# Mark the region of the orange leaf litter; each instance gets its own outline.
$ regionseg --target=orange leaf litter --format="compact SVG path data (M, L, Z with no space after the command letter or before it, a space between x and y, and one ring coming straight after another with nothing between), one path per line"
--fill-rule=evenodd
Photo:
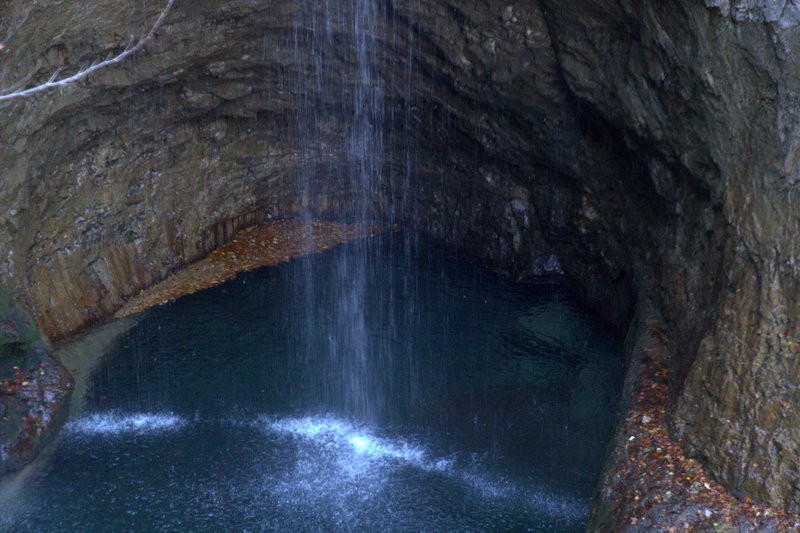
M620 428L625 444L605 491L615 491L625 502L614 510L625 515L615 517L619 528L624 520L632 531L663 531L668 533L683 531L793 532L800 531L800 517L768 506L752 502L749 497L743 501L736 498L724 487L709 476L697 461L687 456L682 446L674 441L669 435L666 422L666 410L669 403L670 385L666 362L657 355L647 354L643 359L644 372L637 390L631 399L625 418Z
M337 245L381 233L385 230L379 225L349 224L320 221L307 222L295 220L285 220L249 227L236 234L232 240L214 250L206 257L175 272L162 281L141 291L116 312L114 316L118 318L128 316L151 307L164 304L182 296L206 289L236 277L240 273L285 262L293 259L327 250Z

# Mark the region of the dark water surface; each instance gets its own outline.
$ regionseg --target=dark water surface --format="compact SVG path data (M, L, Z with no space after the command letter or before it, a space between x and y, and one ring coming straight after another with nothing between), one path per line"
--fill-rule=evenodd
M84 400L52 448L31 469L0 484L0 530L19 531L514 531L582 531L620 394L622 371L619 343L556 290L515 284L459 261L429 244L412 245L395 234L363 242L370 257L355 298L347 297L349 247L240 276L237 280L145 313L139 322L112 342L89 377Z

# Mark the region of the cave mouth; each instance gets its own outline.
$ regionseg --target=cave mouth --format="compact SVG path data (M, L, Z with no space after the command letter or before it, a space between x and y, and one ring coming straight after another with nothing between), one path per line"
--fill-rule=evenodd
M626 405L592 519L595 529L646 528L647 520L706 528L731 518L738 528L774 527L762 517L800 509L800 411L797 405L800 227L795 203L800 177L797 67L798 11L794 2L685 2L680 8L597 0L509 2L331 0L324 2L129 2L114 0L71 2L0 2L0 82L2 183L0 189L0 315L9 315L6 298L36 321L1 321L0 342L11 348L0 378L0 402L17 405L6 412L35 413L45 405L21 388L26 381L66 401L71 387L68 372L47 356L35 328L50 342L64 339L113 315L140 291L206 256L244 227L276 220L353 218L405 225L440 239L516 279L532 275L556 257L582 302L628 334ZM0 453L0 476L29 462L61 427L57 400L35 434L0 421L0 435L18 455ZM151 39L127 60L95 71L89 66L127 50L128 39L158 26ZM83 81L9 101L12 92L84 72ZM774 507L756 509L748 499L730 511L719 495L745 497ZM679 476L673 458L686 457L692 476ZM663 445L635 446L641 435L650 444L656 431Z
M553 50L539 7L498 19L509 30L508 73L492 47L472 49L468 41L495 42L490 26L473 35L468 26L484 23L440 14L431 19L411 6L388 12L383 2L297 4L273 14L267 7L234 6L229 13L210 5L186 19L233 30L214 36L212 44L187 50L169 24L164 26L163 45L117 89L84 92L62 112L42 112L49 125L77 135L49 139L44 126L31 135L31 142L45 142L52 157L31 164L35 176L64 176L51 188L43 178L30 196L47 198L24 213L38 230L17 239L31 268L24 278L40 326L48 339L61 340L119 310L133 294L200 258L250 224L279 220L376 220L419 230L516 279L566 271L584 302L622 330L633 313L633 277L627 235L630 190L641 170L619 155L621 143L594 115L579 112L559 73ZM310 315L287 330L306 353L326 353L335 364L318 376L337 380L305 389L326 392L324 407L310 406L297 421L336 412L329 425L357 422L346 430L325 429L331 440L347 434L366 446L375 435L385 446L416 445L403 435L350 434L363 424L382 428L398 410L393 394L413 393L412 381L394 383L392 376L417 370L400 365L415 358L387 356L404 337L377 338L386 345L372 348L368 320L387 316L384 308L368 313L367 280L384 267L380 261L366 261L362 251L340 258L323 277L304 273L293 287L305 297L296 304ZM571 440L540 445L540 465L557 495L565 490L580 503L575 524L585 525L587 500L596 483L607 433L593 441L594 468L564 466L558 459L562 449L581 449L585 436L572 425L557 425L543 433L566 432ZM573 400L591 413L578 418L613 425L619 391L597 402L565 385L541 393L562 401L550 422L570 420ZM588 391L601 377L587 367L566 373ZM334 308L321 317L314 289L333 291ZM194 390L175 373L164 386L179 395ZM191 434L193 413L174 420L168 417L152 423L175 424ZM166 412L155 407L140 418L116 420L125 428ZM435 37L444 21L452 31L441 29L459 45L451 50ZM470 326L445 327L451 339L470 338ZM414 318L392 310L393 329ZM326 322L332 334L316 338L308 333ZM515 524L537 523L524 507ZM559 367L533 371L560 380ZM521 362L513 379L522 379L531 369ZM78 215L64 232L64 213ZM514 418L535 424L536 412ZM560 486L573 477L580 490ZM395 303L408 298L401 292L388 297ZM471 51L467 57L455 52L460 45ZM119 108L128 108L128 121L120 118ZM500 393L514 407L515 395ZM409 425L410 436L425 431ZM488 405L497 403L483 390ZM422 317L424 304L414 304ZM384 365L371 368L373 358Z
M441 245L416 234L393 232L340 246L330 251L241 275L235 280L142 313L134 320L113 322L60 351L66 365L80 367L71 417L52 449L22 476L30 476L4 505L3 525L12 529L89 528L173 529L431 529L516 529L580 531L586 528L588 503L598 479L606 443L615 425L624 371L620 340L608 334L601 322L582 313L560 285L518 284L467 262ZM363 261L361 283L352 283L353 261Z

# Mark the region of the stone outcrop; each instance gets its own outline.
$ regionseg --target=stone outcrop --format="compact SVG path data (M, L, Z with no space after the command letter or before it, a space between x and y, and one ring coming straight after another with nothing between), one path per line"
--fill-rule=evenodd
M0 216L3 284L29 296L46 336L57 340L111 313L133 294L220 244L236 229L263 220L311 214L321 218L353 215L353 201L347 185L347 155L358 77L349 2L335 5L269 4L242 0L177 6L144 51L119 67L96 73L87 82L6 105L1 137L13 140L1 146L5 180L0 202L10 207ZM467 248L515 276L524 276L552 254L581 256L587 274L629 285L631 278L620 250L604 241L617 233L608 226L622 224L624 204L600 218L577 175L585 168L605 177L591 195L624 193L624 186L612 182L621 169L616 150L603 128L582 117L563 84L544 18L537 5L497 12L488 4L467 8L425 2L385 5L374 30L378 52L370 57L382 94L382 174L372 187L368 212L376 218L415 225ZM72 71L119 49L121 28L145 28L156 16L156 5L145 11L108 2L64 6L55 20L45 4L37 4L3 51L5 79L19 79L41 62L34 78L45 79L61 61ZM616 314L620 324L631 309L627 300ZM597 139L588 139L583 130L592 128Z
M73 387L73 379L59 362L50 356L33 322L12 300L8 294L0 290L0 476L8 472L17 470L32 460L57 433L66 418L68 401Z
M646 161L649 182L663 201L661 214L674 234L652 244L658 256L649 266L669 326L673 368L677 373L672 424L674 436L734 493L795 511L800 511L800 427L797 409L798 360L797 351L799 221L795 207L798 191L798 62L792 51L800 41L800 12L795 2L680 2L673 6L627 2L585 2L566 10L563 3L547 2L562 67L571 90L624 132L627 141Z
M352 34L355 2L271 2L230 0L176 3L154 40L129 60L70 87L3 104L0 125L0 285L27 301L48 339L62 338L113 313L132 295L224 242L237 229L258 221L309 214L322 218L368 217L420 228L519 278L539 273L553 256L585 300L623 330L632 316L636 294L647 294L658 304L667 326L673 401L669 418L673 436L734 493L800 512L800 460L798 299L800 146L799 87L800 10L796 3L761 0L642 2L630 0L531 0L523 2L377 1L366 55ZM142 34L158 14L157 3L44 1L5 3L0 9L3 28L12 28L0 54L3 86L27 76L43 82L59 64L69 73L122 49L131 33ZM379 96L379 161L368 161L376 174L359 208L348 175L354 115L365 95Z

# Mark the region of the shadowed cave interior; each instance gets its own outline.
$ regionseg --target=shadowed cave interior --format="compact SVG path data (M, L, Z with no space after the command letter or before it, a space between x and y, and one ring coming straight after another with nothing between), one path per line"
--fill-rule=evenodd
M46 341L57 342L109 317L137 292L207 254L247 226L283 219L373 221L419 231L518 281L561 271L578 300L624 334L628 375L622 398L630 409L654 359L664 366L664 431L731 496L773 506L773 513L797 511L800 444L797 402L798 233L797 196L798 67L792 55L800 12L792 1L779 10L770 2L680 2L670 6L615 0L530 1L505 3L448 1L270 2L233 0L174 5L153 40L128 60L68 87L4 103L0 132L3 181L0 191L0 284L11 299L6 345L27 346L37 364L46 356L36 338L20 334L28 312ZM9 31L0 55L3 80L45 81L61 64L68 73L125 48L123 35L142 34L159 14L158 4L130 5L116 0L75 4L7 2L0 10L0 21ZM598 488L591 527L648 528L663 510L674 525L693 520L707 528L726 517L718 507L687 507L660 499L665 491L655 482L641 499L626 498L637 482L612 468L636 454L618 437ZM15 469L35 455L35 449L4 465L0 471ZM620 421L625 439L637 429ZM752 523L741 517L732 521L743 529ZM52 383L69 379L53 369Z

